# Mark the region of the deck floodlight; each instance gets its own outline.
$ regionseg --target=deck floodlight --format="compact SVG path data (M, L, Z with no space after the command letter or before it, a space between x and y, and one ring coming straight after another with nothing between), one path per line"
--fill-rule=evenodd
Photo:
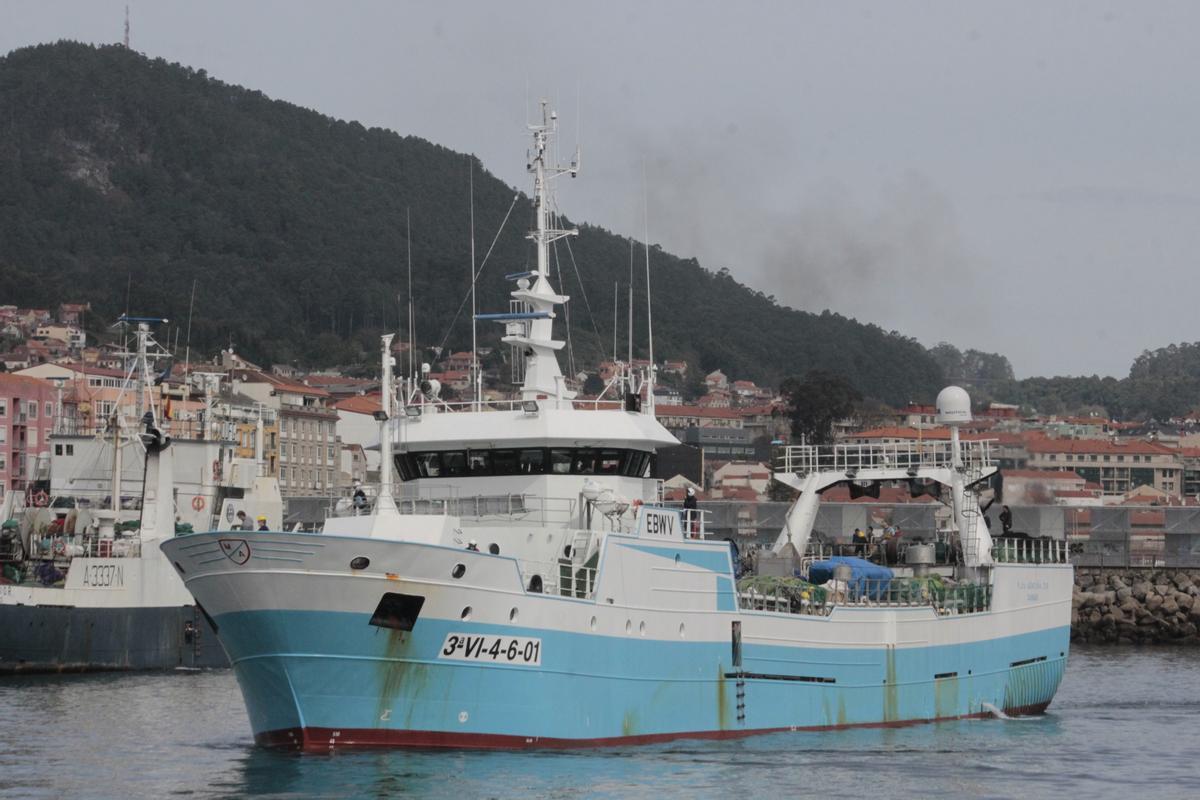
M388 420L388 415L386 411L381 409L373 412L373 416L376 421L380 422L384 422Z
M526 400L522 402L521 406L525 413L530 415L537 414L540 409L536 400Z
M420 406L409 405L411 406L405 406L405 412L406 416L415 418L421 416L421 410Z

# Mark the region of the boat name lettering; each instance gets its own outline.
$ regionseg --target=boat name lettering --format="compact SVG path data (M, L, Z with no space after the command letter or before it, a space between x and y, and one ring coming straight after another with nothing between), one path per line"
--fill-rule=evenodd
M451 633L446 636L439 657L446 659L540 666L540 655L541 639L535 638L479 635L471 635L459 633Z
M646 516L644 529L647 535L666 537L673 537L675 534L675 526L676 518L674 514L655 511L644 509Z
M100 588L123 587L123 566L116 564L89 564L84 567L82 579L82 584L87 587Z
M1048 590L1050 587L1048 581L1018 581L1018 589L1023 590Z
M0 596L12 596L12 589L11 585L0 584Z

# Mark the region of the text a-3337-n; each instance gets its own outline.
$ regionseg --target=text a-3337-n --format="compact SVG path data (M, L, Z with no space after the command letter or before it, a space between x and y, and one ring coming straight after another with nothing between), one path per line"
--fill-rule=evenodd
M449 633L445 639L438 657L446 659L522 665L523 666L541 666L541 639L537 638L463 634L461 633Z

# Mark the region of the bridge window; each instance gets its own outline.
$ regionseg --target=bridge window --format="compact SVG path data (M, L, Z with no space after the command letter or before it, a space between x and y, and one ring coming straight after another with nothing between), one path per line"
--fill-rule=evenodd
M568 449L551 449L550 454L551 473L556 474L567 474L571 473L573 460L572 451Z
M490 475L492 468L492 452L485 450L473 450L468 452L467 461L470 475Z
M646 477L652 459L652 453L637 450L578 448L525 448L521 449L487 449L463 451L433 451L398 454L394 459L401 480L408 481L423 478L552 474L563 475L620 475L639 478Z
M442 468L442 476L447 477L457 477L467 474L467 461L466 452L462 451L449 451L441 454Z
M519 462L519 471L524 474L541 474L545 472L546 454L543 449L525 449L520 451Z

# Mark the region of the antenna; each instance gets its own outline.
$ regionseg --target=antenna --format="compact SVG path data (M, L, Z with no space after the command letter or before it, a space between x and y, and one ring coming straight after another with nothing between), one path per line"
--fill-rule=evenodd
M632 370L633 336L633 288L634 266L634 241L631 237L630 242L630 279L628 297L628 325L627 348L627 369Z
M650 259L648 225L648 197L645 160L643 158L643 199L644 221L645 251L645 274L646 282L648 335L649 385L647 391L647 403L649 410L653 414L654 400L653 395L655 366L653 342L652 311L650 277Z
M617 359L618 330L619 292L619 282L614 282L614 303L613 312L614 316L613 331L613 340L612 357L614 361Z
M130 11L129 6L127 3L125 6L124 33L123 44L126 50L130 48Z
M579 81L577 79L577 105L576 109L577 113L576 126L576 147L570 173L572 178L577 177L578 172L581 165L581 146L580 142L581 134L581 89Z
M470 156L469 182L470 234L471 303L472 307L471 330L472 340L471 354L472 360L470 369L475 407L474 410L478 410L478 406L481 400L481 384L478 366L477 349L477 322L475 252L475 236L473 190L473 170L474 158Z
M190 342L192 319L196 286L197 281L194 277L189 308L187 327L185 358L185 365L184 386L188 386L188 379L190 371Z
M411 209L406 206L406 231L407 265L408 331L409 352L408 356L408 375L411 380L415 374L414 352L415 348L415 331L414 308L412 289L411 227Z

